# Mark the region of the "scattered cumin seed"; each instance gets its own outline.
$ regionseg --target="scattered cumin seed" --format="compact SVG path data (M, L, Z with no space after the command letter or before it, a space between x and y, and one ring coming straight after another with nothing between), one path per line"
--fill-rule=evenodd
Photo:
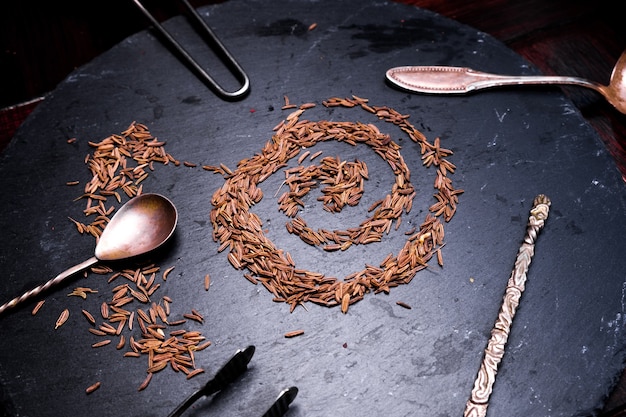
M125 345L126 341L125 336L122 334L119 339L118 344L117 342L116 349L118 350L122 349Z
M204 369L200 368L197 368L190 372L186 375L186 379L188 380L192 378L197 375L205 372Z
M439 265L439 266L443 267L444 263L441 250L439 247L436 251L437 260Z
M102 318L107 319L109 318L109 310L107 302L102 302L101 307L101 314Z
M298 164L302 164L303 160L307 158L309 156L310 152L310 151L306 150L298 159Z
M174 270L175 266L172 266L168 268L163 272L163 277L162 277L165 282L170 273Z
M205 349L210 346L211 346L212 342L210 341L205 341L207 342L198 345L192 350L199 351L203 350Z
M319 156L324 152L322 151L318 151L316 152L312 155L311 155L310 159L311 161L318 157Z
M283 110L296 108L297 106L294 104L290 103L290 101L287 95L285 95L284 98L284 104L282 107Z
M95 328L89 328L88 331L93 334L99 336L105 336L108 334L103 331L99 329Z
M304 330L296 330L285 333L284 336L286 338L291 338L299 336L303 334L304 334Z
M350 302L350 295L349 293L345 293L342 298L341 303L341 309L342 313L346 314L348 310Z
M204 318L201 313L200 313L195 309L193 309L191 310L193 315L197 316L200 320L204 320Z
M57 329L65 323L69 317L70 313L68 309L64 309L61 313L56 322L55 326L55 330Z
M396 301L396 303L397 305L406 309L412 309L412 307L406 303L401 301Z
M32 315L36 315L40 309L41 309L45 302L45 300L40 300L35 306L31 312Z
M86 388L86 394L90 394L100 388L101 384L101 382L99 381Z
M95 319L92 314L87 311L88 310L83 309L82 312L83 316L84 315L91 325L95 325L96 323Z
M105 339L105 340L92 344L92 347L95 348L101 347L107 345L111 343L111 340L109 339Z
M138 386L138 391L143 391L148 386L151 381L153 374L154 373L148 373L146 377L139 387Z

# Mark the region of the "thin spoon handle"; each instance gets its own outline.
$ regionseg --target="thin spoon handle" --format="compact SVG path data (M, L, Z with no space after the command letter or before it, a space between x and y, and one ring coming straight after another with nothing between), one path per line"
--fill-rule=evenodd
M575 85L592 89L603 94L606 87L598 83L581 78L566 76L517 76L493 74L474 70L470 68L462 67L436 66L403 66L389 69L386 75L389 81L401 87L410 91L437 94L461 94L487 88L516 85L542 85L546 84L567 85Z
M45 291L51 287L58 284L67 278L93 265L98 262L97 258L94 256L87 260L66 270L47 282L30 290L6 303L0 306L0 315L4 313L8 309L16 307L20 303Z
M472 390L470 398L467 402L464 417L484 417L487 411L488 403L499 365L503 355L517 307L525 287L528 269L534 254L535 241L544 225L549 213L550 201L546 196L541 194L535 198L529 217L525 238L519 249L513 270L509 279L498 317L491 332L491 337L485 350L483 360Z

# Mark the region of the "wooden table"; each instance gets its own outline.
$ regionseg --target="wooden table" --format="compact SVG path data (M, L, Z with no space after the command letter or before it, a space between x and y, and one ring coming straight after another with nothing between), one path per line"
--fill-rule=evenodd
M87 4L78 0L68 0L61 3L52 3L41 0L26 0L19 2L4 2L0 9L0 25L3 43L1 64L4 75L0 88L0 151L6 146L18 126L45 96L75 68L84 64L130 35L147 27L145 20L129 2L113 1ZM463 0L400 0L405 3L434 11L493 36L522 56L547 75L572 75L608 83L613 65L626 47L626 28L623 24L617 2L599 1L592 2L557 0L547 2L540 0L523 0L515 2L503 0L486 0L470 2ZM626 179L626 116L619 113L594 91L572 87L563 87L563 91L573 102L585 118L596 130L615 159L622 174ZM609 413L626 403L626 376L622 378L605 404L606 417L626 414ZM152 3L156 15L166 16L176 13L161 0ZM195 6L222 2L218 0L194 1Z

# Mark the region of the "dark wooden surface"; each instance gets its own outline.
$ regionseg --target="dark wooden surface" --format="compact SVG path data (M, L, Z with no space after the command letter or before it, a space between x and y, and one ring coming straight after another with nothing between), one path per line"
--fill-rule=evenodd
M2 72L0 87L0 149L4 148L21 122L42 98L73 70L112 47L126 37L149 26L129 1L115 0L91 2L64 0L53 2L42 0L25 0L18 2L3 2L0 8L0 38L2 42L0 65ZM402 0L402 2L431 10L487 33L502 41L546 74L579 76L608 84L613 65L626 47L626 27L623 23L619 2L570 0L481 0L470 2L463 0ZM593 91L574 87L563 87L563 91L574 103L588 122L595 128L614 157L622 173L626 177L626 116L619 113ZM606 411L613 410L626 403L626 378L622 378L607 402ZM148 3L158 16L168 16L176 12L169 1L155 0ZM192 3L197 6L221 2L214 0L199 0Z

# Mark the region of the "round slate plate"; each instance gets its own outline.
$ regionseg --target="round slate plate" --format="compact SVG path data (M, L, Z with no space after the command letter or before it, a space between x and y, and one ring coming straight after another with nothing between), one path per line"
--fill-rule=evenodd
M295 385L301 390L288 416L457 416L463 413L523 235L533 197L542 192L552 199L551 215L542 233L490 403L489 415L566 416L585 413L601 406L622 367L624 342L625 190L617 170L598 137L556 88L495 90L465 97L439 97L407 94L385 85L384 74L389 67L403 65L459 65L491 72L531 75L535 69L491 37L424 10L387 2L234 0L200 10L203 16L251 76L252 92L242 101L224 102L212 94L151 32L138 33L69 76L27 120L0 161L1 294L8 300L92 255L95 240L78 234L68 217L80 218L85 202L75 202L82 189L64 183L90 180L84 160L92 142L123 131L134 121L144 123L178 160L235 168L238 162L259 152L288 112L280 110L286 94L293 103L315 102L319 105L305 113L306 119L373 122L400 144L418 193L412 212L403 217L402 227L378 244L333 254L309 246L288 235L274 196L285 175L280 172L261 184L265 197L256 209L269 236L291 253L298 266L341 278L367 264L377 264L406 240L405 231L423 221L432 199L433 172L421 166L419 148L401 132L360 109L326 109L320 103L330 97L360 96L410 115L410 121L432 140L439 136L457 170L451 177L456 187L464 189L456 216L446 225L445 266L432 265L409 284L392 289L389 294L368 294L344 315L339 309L308 305L291 312L260 285L252 286L228 261L211 237L211 196L225 182L222 177L196 167L157 166L144 183L144 192L160 192L175 201L181 217L173 242L155 257L159 266L176 266L157 297L170 296L177 315L195 308L206 316L204 325L189 323L188 328L201 331L214 345L195 355L205 374L190 380L168 368L156 375L146 390L136 391L146 375L146 359L128 359L113 344L95 350L90 346L100 339L89 333L80 309L96 312L115 284L96 274L77 279L47 294L45 306L35 318L29 314L36 300L0 318L0 381L4 407L16 415L163 416L207 380L236 350L252 344L258 348L247 373L226 391L198 404L188 415L260 416L283 388ZM301 215L312 225L342 224L362 217L369 203L387 194L390 168L367 149L331 142L319 147L325 155L364 159L371 171L363 204L341 217L332 217L310 196ZM181 17L165 25L228 86L235 84ZM66 295L77 285L98 290L85 300ZM55 331L53 325L63 308L70 308L70 321ZM103 385L89 396L84 389L98 380ZM282 335L300 328L305 334L289 340ZM212 276L210 291L203 290L203 276ZM413 309L402 309L395 301L407 302Z

